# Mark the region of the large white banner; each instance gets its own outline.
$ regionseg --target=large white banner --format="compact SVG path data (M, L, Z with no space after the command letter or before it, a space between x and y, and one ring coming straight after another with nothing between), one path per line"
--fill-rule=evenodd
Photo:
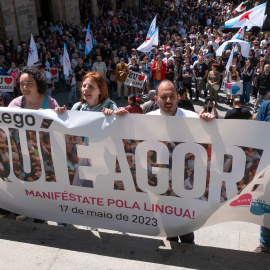
M0 178L0 206L13 212L36 218L148 235L171 236L182 235L204 226L226 221L244 221L260 224L270 228L270 186L269 182L270 172L270 150L269 144L270 124L265 122L233 120L215 120L209 123L199 119L145 115L127 115L123 117L106 117L101 113L68 111L59 116L52 110L41 110L37 111L0 108Z

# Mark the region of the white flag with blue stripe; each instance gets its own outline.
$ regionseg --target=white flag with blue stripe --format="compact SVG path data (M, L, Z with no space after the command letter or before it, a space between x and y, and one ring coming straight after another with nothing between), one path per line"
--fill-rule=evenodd
M246 24L246 26L251 25L261 27L264 21L264 16L266 8L266 3L265 3L255 7L232 19L225 22L225 28L238 28L242 26L244 24Z
M156 15L151 24L148 31L146 38L149 38L155 30L156 28L156 19L157 15Z
M244 39L244 35L245 29L246 24L244 23L243 25L239 30L232 38L233 39Z
M64 52L63 65L63 69L64 77L66 80L69 75L69 72L71 68L71 65L69 55L66 48L65 43L64 45Z
M159 30L158 32L158 27L157 27L150 37L145 40L137 49L138 51L145 52L150 52L153 46L158 45L158 36Z
M30 46L28 52L28 58L27 65L28 67L32 66L37 62L39 61L37 48L33 38L33 35L31 34Z
M85 47L85 53L87 56L92 49L93 48L92 39L90 32L90 24L88 24L88 28L85 41L86 46Z

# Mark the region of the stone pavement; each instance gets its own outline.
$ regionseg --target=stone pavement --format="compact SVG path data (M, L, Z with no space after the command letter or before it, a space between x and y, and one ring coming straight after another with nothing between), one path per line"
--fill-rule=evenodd
M0 269L38 269L42 270L79 269L126 269L152 269L156 270L173 269L220 269L241 270L268 269L270 262L270 255L251 253L259 243L259 226L253 224L238 222L223 223L201 229L195 232L196 245L173 243L168 242L164 238L150 237L139 235L121 235L116 232L103 230L93 231L86 227L70 225L66 228L57 226L55 222L49 222L50 225L32 223L30 218L24 221L11 220L12 216L0 220Z

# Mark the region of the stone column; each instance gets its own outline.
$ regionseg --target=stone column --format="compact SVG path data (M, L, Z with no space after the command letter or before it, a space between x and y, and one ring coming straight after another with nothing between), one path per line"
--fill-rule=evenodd
M110 7L111 7L113 12L115 13L116 11L116 0L110 0L109 3Z
M91 15L95 15L93 16L98 17L98 9L97 0L91 0Z
M65 4L65 0L51 0L52 11L53 19L54 23L57 23L58 20L66 20L66 13Z
M18 31L19 33L19 38L21 42L22 40L26 42L30 39L31 33L34 35L38 35L39 34L38 27L37 16L36 12L35 1L33 0L12 0L9 2L13 2L16 14L16 18L13 22L13 24L17 24Z
M125 4L127 8L132 10L133 14L138 15L139 15L140 11L140 0L135 1L133 0L126 0L125 3Z
M19 31L17 22L15 9L13 1L7 0L3 0L5 1L0 1L0 39L2 42L6 38L12 39L13 40L15 45L17 45L20 41Z
M80 25L80 15L79 4L79 0L65 0L65 12L66 12L65 16L67 24L75 23L73 24L77 25ZM55 0L51 0L53 1Z

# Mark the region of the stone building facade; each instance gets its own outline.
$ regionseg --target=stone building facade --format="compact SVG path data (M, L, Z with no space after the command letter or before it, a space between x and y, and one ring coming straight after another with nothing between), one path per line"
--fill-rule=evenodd
M75 24L80 24L79 0L0 0L0 41L3 42L5 38L13 39L15 46L22 40L27 42L30 39L31 33L34 35L39 35L38 26L38 22L42 22L44 20L56 22L60 19L65 20L68 24L72 22Z

